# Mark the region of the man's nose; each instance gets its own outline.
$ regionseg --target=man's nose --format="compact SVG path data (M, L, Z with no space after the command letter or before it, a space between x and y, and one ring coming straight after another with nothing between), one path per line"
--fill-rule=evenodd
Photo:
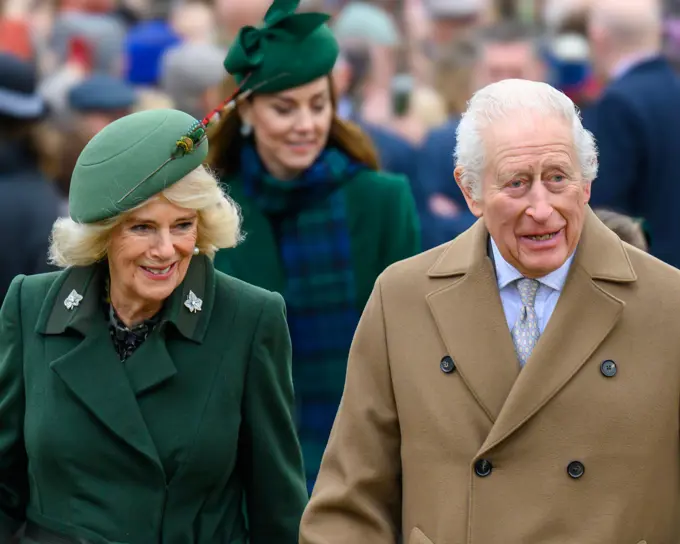
M530 196L530 205L528 208L526 213L536 221L539 222L545 222L549 219L553 212L553 208L550 199L551 194L543 185L540 181L533 184Z

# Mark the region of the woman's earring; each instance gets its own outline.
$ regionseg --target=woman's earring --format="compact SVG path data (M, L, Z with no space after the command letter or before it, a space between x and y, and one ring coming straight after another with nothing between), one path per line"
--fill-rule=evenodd
M242 122L240 129L240 132L243 137L247 137L251 135L252 131L252 125L246 122Z
M193 252L194 255L196 256L200 254L200 249L198 247L194 247Z

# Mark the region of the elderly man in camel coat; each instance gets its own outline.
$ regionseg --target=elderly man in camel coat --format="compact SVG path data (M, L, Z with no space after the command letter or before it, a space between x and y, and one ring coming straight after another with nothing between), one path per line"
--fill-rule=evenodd
M597 170L596 147L591 134L583 129L576 109L567 97L543 83L507 79L478 91L459 125L455 177L478 223L454 241L389 267L378 280L357 331L350 356L344 396L323 461L316 487L301 522L301 544L598 544L667 544L680 542L680 272L623 242L598 220L587 204Z

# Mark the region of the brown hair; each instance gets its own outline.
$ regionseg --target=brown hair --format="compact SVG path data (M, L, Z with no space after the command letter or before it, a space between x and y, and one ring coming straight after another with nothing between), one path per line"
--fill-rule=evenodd
M208 132L210 147L207 161L211 168L223 176L236 173L239 167L242 138L240 131L242 121L235 107L230 111L213 127ZM378 154L369 136L356 124L339 118L337 114L337 98L330 77L328 77L333 111L333 116L327 145L334 146L345 152L348 156L374 170L379 170ZM236 83L231 76L222 81L222 96L229 96L236 89Z
M595 212L598 218L609 228L618 235L621 240L643 251L648 252L648 243L640 222L628 216L606 209L597 209Z

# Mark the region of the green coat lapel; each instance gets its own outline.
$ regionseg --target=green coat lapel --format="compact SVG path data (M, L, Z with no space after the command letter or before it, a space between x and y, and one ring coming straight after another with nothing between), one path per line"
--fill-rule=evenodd
M51 368L80 402L109 430L160 467L162 467L156 448L148 432L137 402L137 397L161 387L175 376L177 371L166 345L171 326L179 333L180 341L202 342L208 325L213 304L215 287L214 270L208 259L203 256L193 258L185 279L166 302L161 323L145 342L124 365L120 362L110 338L107 323L101 307L102 289L106 268L104 264L69 269L54 283L41 310L36 329L40 333L47 336L46 349ZM184 304L191 290L203 303L200 311L191 312ZM63 302L74 290L83 297L77 306L69 310Z

